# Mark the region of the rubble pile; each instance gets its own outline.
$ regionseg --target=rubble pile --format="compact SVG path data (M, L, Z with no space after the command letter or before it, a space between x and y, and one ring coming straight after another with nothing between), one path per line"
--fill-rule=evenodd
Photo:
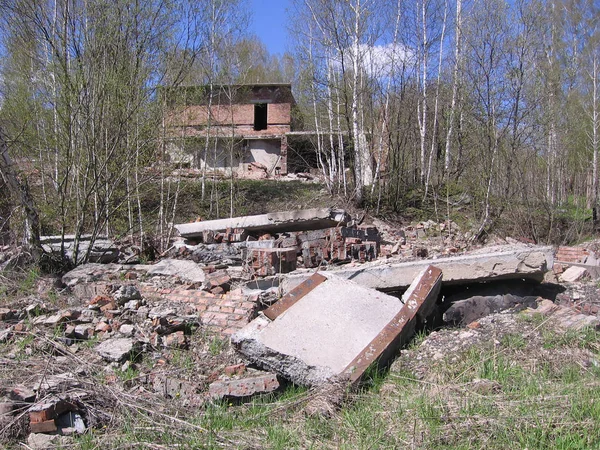
M288 382L320 389L358 385L369 366L384 363L396 357L400 348L419 330L440 317L444 323L463 328L431 335L427 341L429 357L437 360L446 356L435 350L435 340L456 341L456 349L462 348L462 343L486 338L480 328L492 314L504 323L503 311L531 310L546 315L555 314L562 327L596 326L600 312L599 288L584 281L599 276L600 261L591 249L560 247L555 255L554 248L516 243L462 253L468 237L452 222L427 221L395 229L380 221L366 226L339 209L314 209L175 225L181 236L161 260L151 264L120 264L99 255L98 262L81 265L62 276L62 303L40 296L28 299L26 304L0 305L0 342L7 350L3 361L16 366L22 357L38 357L42 345L45 357L69 359L71 367L44 372L40 379L0 389L0 420L11 423L24 416L31 439L30 447L49 445L39 434L70 436L99 425L89 409L94 400L91 389L79 382L92 374L108 386L128 390L145 399L162 398L186 407L199 407L213 401L243 401L254 395L276 392ZM536 286L543 280L566 285L565 291L546 296L532 290L494 292L492 282L526 281ZM470 284L485 285L488 289L468 288ZM437 245L424 244L426 237L434 240ZM39 359L36 367L44 367L44 359Z

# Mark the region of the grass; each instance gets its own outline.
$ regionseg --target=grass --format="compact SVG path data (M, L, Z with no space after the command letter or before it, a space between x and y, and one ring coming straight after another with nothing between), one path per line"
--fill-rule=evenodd
M279 449L295 448L362 449L412 448L419 449L497 449L514 448L541 449L581 449L600 448L600 370L585 363L587 357L599 357L600 334L592 329L563 333L539 329L534 337L507 333L494 345L470 348L452 362L430 360L426 379L419 380L406 367L396 364L386 373L370 368L361 389L351 395L341 411L333 418L304 415L304 405L315 395L313 391L288 385L281 394L254 398L248 403L236 404L225 402L210 403L203 408L186 411L186 424L174 424L132 411L117 432L97 434L92 442L121 446L151 442L157 446L180 446L184 448L256 448ZM93 448L89 436L79 437L82 448ZM553 342L552 348L543 348L546 341Z
M578 331L557 332L535 317L529 321L516 320L514 329L460 353L447 350L443 359L434 360L427 357L424 333L419 334L394 364L385 371L370 367L359 390L347 393L348 398L341 410L332 417L307 415L305 407L319 392L287 384L278 393L255 397L248 402L208 401L202 406L190 407L183 402L184 397L167 399L151 395L141 375L149 372L149 367L131 366L125 371L115 370L118 384L105 384L103 375L93 382L98 392L114 392L106 397L118 402L110 409L104 409L112 418L106 425L74 438L74 448L175 448L198 449L237 448L387 449L392 448L430 449L587 449L600 448L600 366L600 333L591 328ZM173 377L196 373L195 361L185 350L172 350L168 368ZM35 335L28 333L19 337L14 346L20 362L26 348L35 346ZM223 351L228 342L208 336L201 336L209 353ZM412 364L418 359L426 368L418 377ZM452 336L453 330L439 330ZM20 370L26 371L29 365L23 364ZM42 357L39 350L32 357ZM98 366L99 374L104 374L102 367Z

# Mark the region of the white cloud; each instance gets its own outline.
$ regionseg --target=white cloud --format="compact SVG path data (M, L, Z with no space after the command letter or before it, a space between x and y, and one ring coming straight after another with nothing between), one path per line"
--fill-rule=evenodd
M358 56L363 68L370 76L374 76L378 78L384 78L390 76L395 68L397 73L401 65L410 65L414 60L414 52L410 49L400 44L389 43L389 44L371 46L366 44L360 44L359 49ZM347 69L352 66L352 62L354 58L354 48L345 49L346 60L344 62ZM333 67L337 70L341 69L341 56L336 54L331 60Z

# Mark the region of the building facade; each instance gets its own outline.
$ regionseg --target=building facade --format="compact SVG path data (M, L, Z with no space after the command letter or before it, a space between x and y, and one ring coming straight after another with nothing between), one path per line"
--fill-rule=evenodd
M231 175L242 178L268 178L284 175L288 172L287 149L287 135L292 129L292 110L295 104L290 84L277 83L256 85L183 87L165 90L165 142L166 156L171 162L201 170L208 175Z

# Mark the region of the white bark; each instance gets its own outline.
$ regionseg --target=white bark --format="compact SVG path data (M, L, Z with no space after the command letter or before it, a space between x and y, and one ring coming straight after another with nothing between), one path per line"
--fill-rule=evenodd
M453 79L452 96L449 115L449 121L446 139L445 151L444 170L447 176L450 170L452 161L452 139L457 101L459 82L459 73L461 54L462 13L462 0L456 0L456 12L455 35L454 61L453 74Z

